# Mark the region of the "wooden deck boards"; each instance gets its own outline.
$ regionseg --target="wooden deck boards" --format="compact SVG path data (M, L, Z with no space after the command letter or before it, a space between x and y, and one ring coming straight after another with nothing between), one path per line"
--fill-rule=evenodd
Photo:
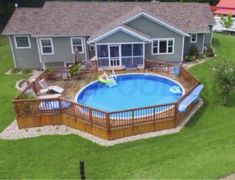
M56 85L61 87L65 89L65 91L62 95L62 98L69 100L74 101L75 96L78 91L83 87L89 83L98 79L98 74L91 74L93 75L88 75L84 76L79 79L74 80L58 81L50 81L49 84L52 85ZM190 90L191 86L182 79L182 78L174 76L173 74L170 74L162 72L157 72L141 70L137 70L139 71L120 71L116 72L116 74L131 73L144 73L142 72L148 73L152 73L165 76L170 78L180 83L185 89L185 93L186 93Z

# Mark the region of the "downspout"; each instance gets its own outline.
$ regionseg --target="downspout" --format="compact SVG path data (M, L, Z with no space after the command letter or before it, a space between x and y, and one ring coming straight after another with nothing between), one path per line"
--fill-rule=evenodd
M11 40L10 34L8 37L11 49L12 56L14 63L15 69L17 67L16 62L15 56L12 43ZM14 38L13 35L12 37Z

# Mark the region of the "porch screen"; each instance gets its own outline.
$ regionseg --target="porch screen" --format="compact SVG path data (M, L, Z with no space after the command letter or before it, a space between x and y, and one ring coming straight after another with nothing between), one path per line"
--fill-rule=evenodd
M122 65L142 65L143 63L143 44L123 44L121 45L121 49L122 55L121 53L122 59Z
M109 58L108 45L97 45L97 50L98 62L98 66L109 66Z

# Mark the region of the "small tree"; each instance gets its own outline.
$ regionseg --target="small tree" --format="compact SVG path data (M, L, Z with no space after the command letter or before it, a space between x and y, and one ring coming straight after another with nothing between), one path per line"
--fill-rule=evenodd
M215 80L221 89L222 90L223 98L223 104L226 105L227 103L227 98L230 93L233 89L235 85L235 68L234 64L231 63L226 60L222 62L214 66L216 67L213 68L214 72L214 76Z
M222 26L228 30L229 28L233 26L233 19L231 14L230 14L226 16L224 16L222 15L220 19L220 22Z

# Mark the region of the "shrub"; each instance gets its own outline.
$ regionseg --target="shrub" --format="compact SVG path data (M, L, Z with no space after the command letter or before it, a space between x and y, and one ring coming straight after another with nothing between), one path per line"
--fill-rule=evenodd
M20 95L20 99L35 99L35 96L29 93L22 93L24 94Z
M79 76L81 69L81 64L80 63L76 63L72 65L69 69L72 76Z
M231 63L226 60L223 61L214 66L213 70L214 72L214 77L215 81L219 86L222 92L224 98L223 99L223 104L226 105L227 103L227 98L230 93L233 89L235 85L235 65Z
M199 56L199 52L196 46L194 45L190 47L190 50L189 55L191 56L195 56L196 60Z
M205 49L204 54L208 57L214 57L215 56L215 52L211 44L210 46L209 46Z
M49 74L52 73L53 73L53 69L52 68L48 68L44 71Z
M23 69L22 72L24 74L28 74L32 72L32 70L30 69Z
M189 55L191 56L185 56L185 61L195 61L197 59L195 58L197 57L193 56Z
M20 71L20 69L18 68L13 68L11 71L11 73L19 73Z

